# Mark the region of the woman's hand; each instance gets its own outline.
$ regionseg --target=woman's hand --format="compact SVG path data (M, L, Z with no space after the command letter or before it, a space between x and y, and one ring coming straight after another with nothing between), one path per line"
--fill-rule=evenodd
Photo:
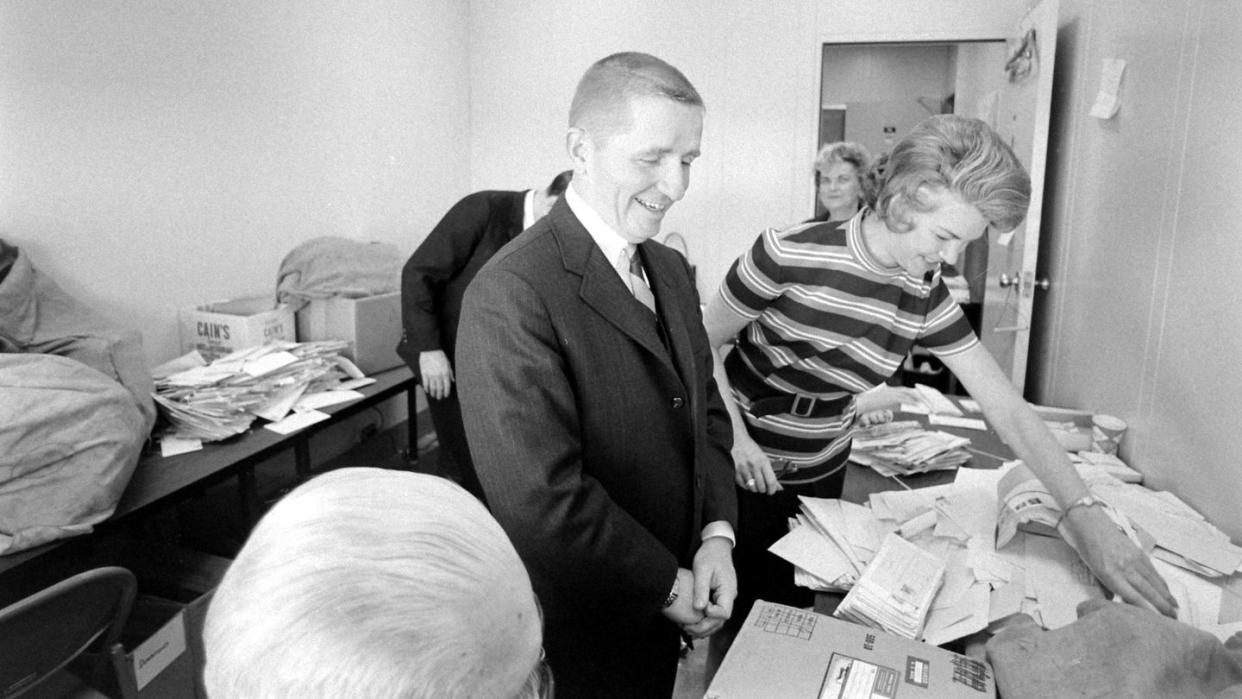
M1156 570L1147 555L1141 551L1109 517L1101 506L1073 507L1066 516L1065 521L1071 528L1081 556L1095 575L1109 590L1131 604L1152 609L1168 617L1176 618L1178 605L1160 574Z
M902 404L923 405L923 399L917 390L909 387L897 387L882 384L857 395L855 403L856 413L861 416L878 411L899 409Z
M858 414L857 423L860 427L865 428L875 425L887 423L892 421L894 416L893 411L887 409Z
M777 478L770 461L757 444L746 432L735 432L732 452L735 468L735 480L740 487L755 492L771 495L782 489Z

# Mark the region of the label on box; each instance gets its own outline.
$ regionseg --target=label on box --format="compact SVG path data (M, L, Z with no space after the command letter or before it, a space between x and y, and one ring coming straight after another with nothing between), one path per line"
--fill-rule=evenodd
M252 297L189 307L181 310L181 331L182 351L198 350L205 360L210 361L238 350L265 344L274 340L295 340L294 313L284 304L274 305L268 297Z
M186 637L183 614L179 612L157 632L133 650L132 660L136 683L139 691L186 650Z

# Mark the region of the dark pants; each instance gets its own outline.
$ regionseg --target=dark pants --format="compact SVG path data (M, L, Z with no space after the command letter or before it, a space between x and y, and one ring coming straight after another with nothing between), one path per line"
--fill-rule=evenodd
M844 466L833 474L813 483L801 485L784 485L782 490L773 495L761 494L738 488L738 520L737 541L733 554L735 569L738 577L739 591L731 616L723 628L712 637L707 670L712 675L757 599L803 608L814 606L815 593L807 588L794 585L794 566L767 550L771 545L789 532L788 521L800 511L798 496L825 498L840 498L845 472Z
M555 682L556 699L668 699L674 693L679 655L679 629L659 613L643 619L609 619L607 612L583 611L581 617L592 620L585 624L581 618L564 621L549 613L545 617L544 645Z
M754 600L761 599L797 607L811 606L814 602L814 593L806 588L796 586L793 581L794 566L767 549L789 531L788 521L800 512L799 496L839 499L846 469L842 468L835 473L813 483L802 485L784 485L782 490L773 495L759 494L738 487L738 541L733 555L739 582L739 594L730 623L735 626L740 624L749 612Z
M429 412L439 444L438 467L439 475L452 479L474 495L486 505L486 499L471 458L456 391L454 390L444 399L427 398Z

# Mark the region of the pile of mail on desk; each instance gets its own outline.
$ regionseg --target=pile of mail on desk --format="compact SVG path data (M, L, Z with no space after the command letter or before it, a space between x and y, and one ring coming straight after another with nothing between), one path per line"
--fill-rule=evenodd
M318 407L362 396L354 389L372 382L350 361L339 354L349 344L342 341L327 341L298 343L281 341L241 350L219 358L209 364L195 351L155 369L156 389L154 400L171 427L164 438L217 441L246 431L256 417L271 421L274 428L294 417L299 424Z
M802 498L802 510L788 535L772 546L770 551L795 564L797 584L824 591L848 591L836 615L937 646L967 636L1015 613L1024 612L1049 629L1074 622L1078 602L1105 594L1073 548L1055 530L1061 515L1054 502L1021 462L1013 461L998 469L959 469L953 484L912 490L874 493L866 506L833 499ZM1242 550L1229 542L1228 537L1174 495L1123 482L1098 465L1083 462L1076 465L1096 496L1106 502L1134 539L1145 545L1178 601L1180 620L1225 639L1241 626L1218 623L1225 581L1242 566Z
M857 430L854 435L851 456L851 460L872 468L885 477L957 468L969 461L970 455L965 448L970 444L970 439L944 432L925 430L918 421L897 421L877 425Z

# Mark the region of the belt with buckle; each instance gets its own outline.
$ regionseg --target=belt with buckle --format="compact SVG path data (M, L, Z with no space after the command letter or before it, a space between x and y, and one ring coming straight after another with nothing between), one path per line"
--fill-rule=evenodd
M788 414L802 418L836 417L844 414L854 396L847 394L841 397L825 399L799 394L784 394L757 399L751 402L749 412L757 417L775 414Z
M748 412L755 417L777 414L789 414L801 418L819 418L840 416L846 412L854 398L853 394L846 392L837 393L828 398L783 392L765 383L742 359L740 351L735 348L725 358L724 362L734 389L751 399Z

